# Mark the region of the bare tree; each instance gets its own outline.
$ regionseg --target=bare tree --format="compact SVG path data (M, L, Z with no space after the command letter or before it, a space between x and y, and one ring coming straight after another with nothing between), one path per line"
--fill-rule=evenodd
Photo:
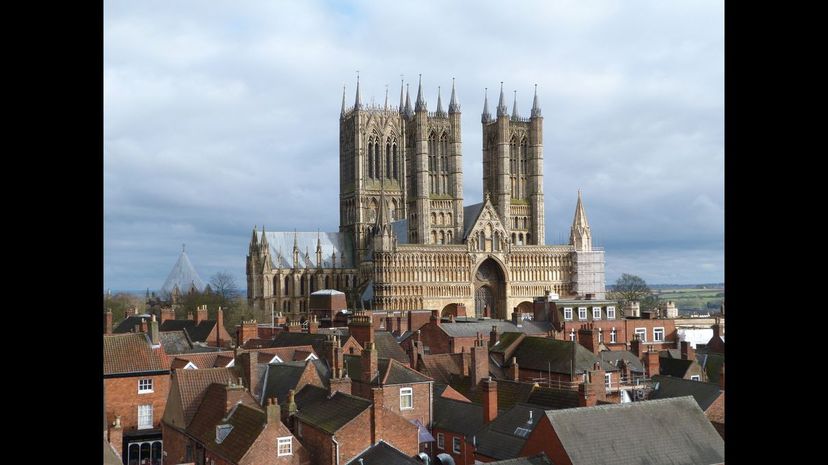
M211 291L221 297L223 301L228 302L238 297L240 293L239 289L234 277L230 273L224 272L218 272L211 277L209 284Z
M651 290L645 281L638 276L624 273L618 279L613 287L613 291L609 293L610 298L617 301L623 313L623 309L626 304L631 301L637 301L642 303L642 310L648 310L654 301L648 298L651 294ZM655 303L658 303L656 297Z

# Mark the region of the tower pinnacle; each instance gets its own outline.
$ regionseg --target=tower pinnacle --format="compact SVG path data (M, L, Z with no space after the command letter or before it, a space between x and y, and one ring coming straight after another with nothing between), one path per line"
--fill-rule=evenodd
M488 108L487 92L487 88L484 88L484 104L483 111L481 117L481 121L482 123L486 123L491 122L491 115Z
M533 106L531 112L531 117L534 118L541 117L541 110L539 106L538 100L537 89L537 84L535 84L535 93L533 102Z
M427 106L423 96L422 87L422 76L420 73L419 78L418 89L417 100L415 104L415 112L427 111Z
M452 78L452 89L450 102L449 107L449 113L456 113L460 112L460 108L459 104L457 100L455 89L455 80L456 79Z
M508 116L508 110L506 106L503 91L503 83L501 80L501 87L499 101L497 108L497 114L498 118L502 116Z

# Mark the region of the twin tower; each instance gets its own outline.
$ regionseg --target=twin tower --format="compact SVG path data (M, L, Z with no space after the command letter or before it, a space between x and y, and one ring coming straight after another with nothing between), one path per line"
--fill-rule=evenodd
M461 118L461 108L456 96L453 79L448 111L444 109L439 87L435 112L428 110L420 76L416 100L412 106L407 84L401 85L399 107L389 106L387 93L384 106L362 104L358 77L353 107L347 107L344 88L340 118L340 232L353 237L356 257L364 257L371 245L371 232L376 229L378 217L390 222L408 220L400 223L404 230L394 232L408 244L464 244L467 223L475 219L464 217ZM502 221L507 222L513 245L544 245L543 154L543 120L538 102L537 85L530 117L522 117L518 111L516 92L511 114L507 110L502 84L495 117L490 113L486 95L481 116L483 141L483 190Z

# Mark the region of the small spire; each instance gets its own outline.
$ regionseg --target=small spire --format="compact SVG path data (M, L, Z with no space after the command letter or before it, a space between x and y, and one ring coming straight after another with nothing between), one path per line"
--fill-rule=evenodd
M578 197L575 214L570 234L570 244L576 246L576 250L583 250L588 251L592 249L591 233L584 207L582 201L580 189L578 191Z
M265 227L263 224L262 235L261 244L266 247L268 244L268 240L267 240Z
M321 241L320 234L319 230L317 230L317 251L321 251Z
M355 105L355 109L360 109L362 105L361 104L360 92L359 87L359 71L357 71L357 83L356 88Z
M541 117L541 110L539 106L538 100L537 89L537 84L535 84L535 91L532 110L531 111L531 117L534 118Z
M491 121L491 115L488 109L487 90L487 88L484 88L484 106L482 114L481 121L483 123L487 123Z
M452 90L450 102L449 107L449 113L460 113L460 108L459 104L457 101L455 90L455 80L456 79L452 78Z
M403 75L401 75L401 82L400 97L400 101L398 111L401 113L405 112L404 111L404 98L403 94L404 94L403 90L405 86L404 87L404 82Z
M507 108L505 104L503 90L503 83L501 80L501 86L499 102L497 108L497 114L498 118L502 116L508 116L508 112Z
M514 101L513 106L512 119L516 119L519 118L517 107L517 103L516 92L517 92L515 89L514 94Z
M298 251L298 238L296 230L294 228L294 242L293 246L294 252Z
M413 111L411 107L410 100L409 90L409 86L410 85L406 84L406 91L405 108L404 112L406 116L406 117L410 118L413 114Z
M427 106L423 96L422 89L422 78L420 73L419 78L418 89L417 100L415 104L415 112L427 111Z
M342 101L341 110L341 117L344 116L345 112L345 99L346 95L345 92L346 88L344 84L343 87Z
M438 86L438 98L436 112L438 115L442 114L446 114L445 113L442 108L441 97L441 93L440 86Z
M385 95L385 97L384 110L388 111L388 84L386 84Z

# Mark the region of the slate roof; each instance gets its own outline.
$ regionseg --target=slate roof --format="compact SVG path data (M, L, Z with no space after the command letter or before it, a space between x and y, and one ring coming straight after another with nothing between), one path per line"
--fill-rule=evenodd
M298 409L300 410L306 407L305 406L320 402L328 397L329 390L320 387L308 384L296 393L294 399Z
M545 412L542 408L525 404L517 404L507 411L499 414L494 420L479 430L473 437L476 444L476 451L481 454L499 460L517 457L529 436L520 436L517 432L517 428L523 428L531 432ZM590 445L594 447L598 442L593 441ZM530 410L532 414L532 418L530 423ZM565 410L571 411L576 409Z
M393 359L383 358L378 357L378 371L383 385L404 384L418 383L432 381L433 379ZM362 356L346 354L344 360L348 376L353 379L361 379L362 374L361 370ZM372 378L372 383L376 380Z
M175 371L172 377L171 382L177 385L178 390L180 397L180 406L183 412L185 426L189 424L195 414L198 407L202 400L207 389L212 383L227 384L229 380L235 380L237 377L231 369L225 368L207 368L209 369L191 370L179 370Z
M575 408L579 407L580 396L577 390L559 389L537 386L531 393L526 401L528 403L550 409L558 409Z
M676 359L668 358L660 358L659 363L659 373L663 375L683 378L695 360Z
M546 414L573 465L609 463L616 465L667 465L716 464L724 462L724 442L691 396L676 398L560 410L549 410Z
M470 438L477 431L483 426L483 409L482 405L435 396L433 403L433 428L440 428L448 431L460 433Z
M397 449L383 441L380 441L357 456L344 465L356 465L361 463L363 465L422 465L421 461L413 459Z
M300 379L306 368L306 362L289 362L278 364L270 364L267 369L263 387L264 391L264 399L268 399L275 396L280 404L286 402L288 391L291 389L295 389Z
M324 334L296 333L280 332L271 340L252 339L243 345L246 348L255 348L255 345L261 344L264 348L307 346L312 346L314 350L317 354L323 354L323 342L327 340L328 335ZM254 346L253 341L256 341Z
M516 405L514 404L527 402L530 395L537 386L533 383L521 382L503 379L497 379L497 394L498 410L506 410ZM464 396L473 402L478 404L482 404L482 389L471 390L470 379L468 376L462 377L455 375L451 375L451 379L450 386Z
M297 246L299 251L299 268L317 268L316 257L317 239L322 250L322 268L332 268L332 253L336 251L336 268L353 268L353 250L350 237L346 233L332 232L271 232L266 232L273 267L293 268L293 254L294 242ZM256 231L258 240L261 241L262 231Z
M217 322L216 320L201 320L197 325L194 320L165 320L160 326L159 330L163 332L174 331L186 331L187 335L192 342L206 342L208 337L215 327Z
M485 202L480 202L478 203L469 205L463 207L464 223L464 232L463 239L467 238L469 233L473 227L478 217L480 212L483 208Z
M169 365L161 347L152 349L149 338L145 333L126 333L124 334L103 335L104 344L103 355L103 369L104 375L111 375L169 370Z
M161 288L161 293L171 293L176 285L182 294L186 294L194 286L199 292L203 292L206 286L203 280L199 276L192 265L186 253L182 250L175 265L173 267Z
M332 397L328 398L320 399L316 402L308 403L301 408L295 416L301 421L330 434L333 434L371 406L371 402L365 399L347 394L337 391Z
M539 454L531 457L522 457L493 462L489 462L489 465L553 465L553 462L543 452Z
M616 371L620 369L619 364L622 360L631 371L641 373L645 371L640 359L630 352L625 350L619 351L603 351L598 353L597 358L602 362L601 367L606 371Z
M419 360L418 371L431 377L436 381L446 384L451 383L451 374L462 375L461 358L466 358L467 366L471 367L471 352L464 353L425 354Z
M118 334L134 332L135 326L140 325L142 321L147 321L148 323L152 316L148 314L142 314L140 315L132 315L126 318L119 323L113 329L113 334Z
M711 353L700 353L696 352L696 361L704 368L708 381L714 383L718 383L720 378L720 369L725 360L723 354Z
M652 377L653 387L658 386L651 393L650 398L652 400L678 397L691 396L695 399L701 409L705 412L711 404L723 393L717 384L698 381L687 380L670 376L656 375Z
M546 334L548 329L544 329L545 326L552 326L547 322L534 322L524 321L531 324L522 324L520 328L510 321L494 320L467 320L469 321L456 320L456 323L446 322L441 322L440 327L443 332L452 337L475 337L479 331L482 333L485 340L489 340L489 335L493 326L497 326L499 333L514 332L522 332L528 334Z
M409 364L410 360L408 356L396 340L392 333L385 331L376 331L374 334L374 338L375 346L378 352L378 357L388 358L392 358L405 364Z
M526 337L518 346L512 356L517 358L517 363L521 368L565 374L569 374L574 369L575 373L591 370L598 360L594 354L576 342L570 341L564 341L539 337ZM572 363L574 357L574 366Z
M160 337L162 345L166 354L171 355L179 354L187 352L193 349L193 344L189 339L185 331L181 330L177 331L160 331Z

